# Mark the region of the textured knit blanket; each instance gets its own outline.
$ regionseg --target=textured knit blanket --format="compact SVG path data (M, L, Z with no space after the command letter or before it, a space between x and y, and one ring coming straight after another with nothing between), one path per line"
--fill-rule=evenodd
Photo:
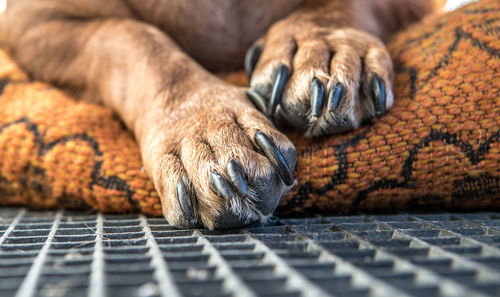
M451 209L500 208L500 0L483 0L446 15L427 19L397 36L388 46L395 64L395 105L388 114L350 133L315 139L289 134L296 146L299 157L295 175L299 183L278 207L278 213L284 215L306 215L363 211L392 211L412 208L425 209ZM161 215L160 199L143 169L138 148L132 136L109 109L76 100L55 87L31 80L18 68L5 51L0 51L0 205L25 205L36 208L91 208L107 212L141 212L151 215ZM227 78L239 80L238 75Z

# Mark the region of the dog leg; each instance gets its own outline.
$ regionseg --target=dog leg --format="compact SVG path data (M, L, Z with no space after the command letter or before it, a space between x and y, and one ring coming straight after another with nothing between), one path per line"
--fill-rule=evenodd
M394 98L392 92L393 72L391 59L381 39L387 39L387 36L417 20L432 9L431 1L424 0L384 0L318 1L307 2L293 14L272 26L264 38L260 39L249 51L246 60L246 68L251 78L251 88L247 95L256 105L269 116L288 123L304 131L307 136L316 136L347 131L358 127L365 121L384 114L392 107Z
M295 166L296 154L292 143L249 103L242 90L217 79L184 54L172 40L157 28L133 19L126 6L121 5L121 1L94 1L97 8L92 5L80 5L80 1L29 1L17 0L9 3L3 28L7 28L5 35L17 61L36 78L59 84L80 92L86 97L97 97L99 102L114 109L134 134L140 146L144 165L161 197L163 212L170 224L179 226L234 227L254 221L263 221L272 214L282 196L294 183L292 172Z

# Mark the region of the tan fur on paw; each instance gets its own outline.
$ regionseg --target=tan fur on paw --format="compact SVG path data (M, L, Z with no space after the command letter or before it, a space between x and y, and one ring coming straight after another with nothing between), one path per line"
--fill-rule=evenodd
M247 69L252 68L250 98L263 112L279 121L284 121L301 130L308 136L318 136L347 131L359 127L363 121L382 115L393 105L392 83L393 79L393 72L391 59L382 42L376 37L366 32L351 28L334 29L326 27L299 24L292 26L285 20L273 26L264 39L259 41L249 52L247 59ZM251 61L256 64L251 66Z
M258 221L265 221L273 212L277 206L281 197L289 191L294 182L292 174L296 160L296 153L293 145L285 136L275 129L271 123L247 101L243 92L233 87L226 86L219 88L206 86L194 94L186 94L185 106L179 106L175 112L179 115L174 122L167 119L163 124L160 120L148 128L151 132L143 150L149 153L144 160L151 170L151 174L162 201L163 213L171 225L192 227L202 225L209 228L235 227Z

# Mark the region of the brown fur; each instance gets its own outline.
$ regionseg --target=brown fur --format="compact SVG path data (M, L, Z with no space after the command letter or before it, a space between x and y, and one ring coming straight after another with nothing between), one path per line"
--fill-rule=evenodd
M345 84L348 95L332 119L348 117L354 129L363 119L373 116L373 107L367 90L359 90L360 83L367 86L368 73L376 72L384 79L390 92L392 81L392 64L381 40L387 40L391 34L409 25L437 7L436 0L330 0L291 1L287 0L215 0L211 1L197 0L13 0L8 2L7 9L1 20L1 38L10 48L15 58L33 77L65 87L81 96L113 108L135 136L140 146L146 171L150 174L161 197L164 213L170 223L180 225L185 223L176 195L176 182L183 178L194 193L191 202L197 221L210 228L215 227L220 216L228 210L246 221L265 219L266 215L255 208L256 194L251 192L249 197L241 197L228 205L209 189L208 178L211 171L225 172L226 163L232 159L240 160L250 181L272 173L273 169L268 160L254 149L253 134L259 130L271 136L281 151L293 150L293 144L253 107L241 90L220 80L206 70L230 70L241 67L245 51L255 40L264 45L264 51L252 78L252 86L270 83L273 69L281 63L293 70L285 91L283 106L299 106L309 135L318 135L335 131L335 127L328 127L326 116L316 119L310 117L309 86L312 76L318 76L327 87L337 80ZM277 192L280 196L289 189L281 183Z

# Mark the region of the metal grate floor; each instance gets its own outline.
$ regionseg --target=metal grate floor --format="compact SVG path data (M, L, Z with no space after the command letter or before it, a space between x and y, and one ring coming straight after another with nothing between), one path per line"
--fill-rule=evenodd
M225 231L193 230L181 230L169 227L164 219L150 219L140 215L109 215L68 212L34 212L23 209L8 208L0 210L0 296L89 296L93 297L106 296L273 296L500 296L500 213L444 214L413 214L335 217L326 217L311 219L276 219L267 226Z

